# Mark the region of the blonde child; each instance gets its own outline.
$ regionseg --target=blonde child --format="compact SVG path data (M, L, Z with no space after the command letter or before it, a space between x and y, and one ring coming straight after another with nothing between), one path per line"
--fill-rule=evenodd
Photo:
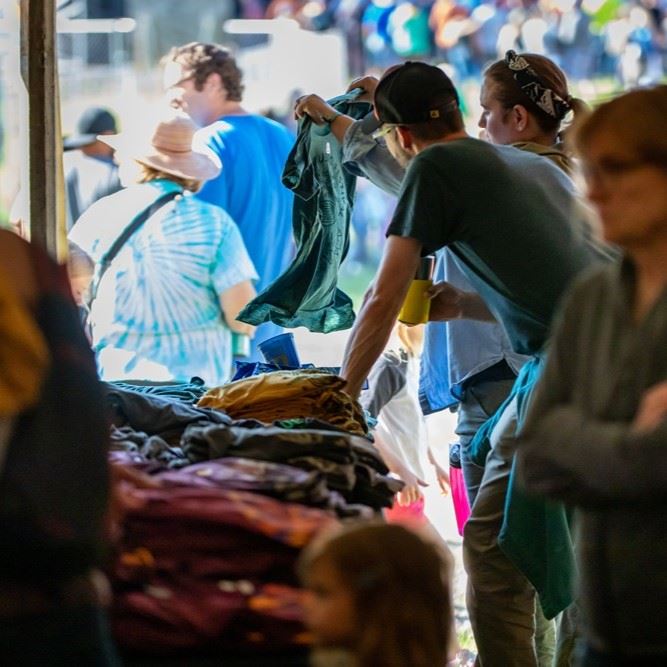
M337 532L326 535L313 543L303 554L300 563L300 574L306 590L306 624L313 636L316 649L313 655L313 666L362 667L444 667L452 639L452 609L450 595L450 556L437 545L422 538L416 533L398 524L363 523L350 525Z
M420 325L412 327L397 322L395 333L400 343L397 349L390 349L383 354L370 373L368 390L364 391L360 398L362 404L378 421L374 434L375 443L389 469L405 483L405 487L398 496L394 507L386 513L386 518L391 521L427 522L423 512L424 499L421 487L426 486L424 467L426 459L434 466L437 480L444 494L449 491L449 478L446 470L438 464L429 447L427 429L418 398L420 357L423 345L424 326Z

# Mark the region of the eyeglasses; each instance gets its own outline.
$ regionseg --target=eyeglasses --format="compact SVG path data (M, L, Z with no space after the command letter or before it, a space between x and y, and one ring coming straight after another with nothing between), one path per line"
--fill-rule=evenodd
M383 123L376 131L371 134L372 138L377 140L378 139L385 137L390 133L396 128L400 126L399 124Z
M582 172L585 179L590 181L591 180L597 179L605 183L615 181L629 173L650 165L645 159L624 159L612 157L608 157L603 159L598 163L582 162Z

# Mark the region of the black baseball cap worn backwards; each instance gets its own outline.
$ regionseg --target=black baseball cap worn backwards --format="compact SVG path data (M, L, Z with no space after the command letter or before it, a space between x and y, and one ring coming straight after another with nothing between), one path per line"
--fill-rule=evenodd
M457 92L450 78L438 67L417 61L409 61L385 71L376 88L374 98L375 112L381 124L404 125L423 123L438 119L459 107L459 100Z

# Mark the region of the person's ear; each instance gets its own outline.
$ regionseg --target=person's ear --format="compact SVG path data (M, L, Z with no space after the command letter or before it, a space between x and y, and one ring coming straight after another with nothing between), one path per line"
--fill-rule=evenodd
M527 128L529 121L529 113L523 105L515 105L511 111L511 117L513 125L515 130L519 132L523 132Z
M205 81L203 88L206 92L211 93L224 93L226 96L226 90L222 81L220 74L216 72L211 72L208 76Z
M407 151L411 151L414 143L413 137L408 127L402 126L398 126L396 129L400 146Z

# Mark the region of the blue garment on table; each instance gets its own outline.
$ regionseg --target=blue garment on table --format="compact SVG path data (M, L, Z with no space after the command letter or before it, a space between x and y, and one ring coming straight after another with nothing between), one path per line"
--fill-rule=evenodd
M243 309L239 315L240 320L255 325L270 321L290 328L304 326L311 331L326 333L351 327L355 319L351 299L337 287L338 271L349 247L349 228L356 181L356 177L344 168L342 161L342 148L326 127L316 126L307 115L300 122L298 137L284 170L283 181L295 194L293 215L294 235L297 245L297 255L287 270ZM359 94L353 92L328 101L338 111L354 117L366 116L369 104L352 102Z
M100 375L103 380L135 379L188 381L196 374L211 387L229 381L232 368L231 332L224 321L219 299L221 294L238 283L257 278L237 227L227 213L186 193L164 206L128 239L101 280L91 311L90 319ZM97 263L135 216L164 194L182 188L171 180L158 180L128 188L96 202L79 220L68 237Z
M259 293L282 273L289 263L292 253L292 239L291 235L293 195L281 182L284 165L294 142L294 137L285 127L269 119L255 115L226 116L199 131L196 136L196 144L205 146L217 155L223 167L219 176L205 183L196 197L226 210L238 226L251 259L259 276L256 286ZM251 343L251 355L243 359L260 361L262 357L257 348L257 344L282 332L282 328L268 322L258 328Z

